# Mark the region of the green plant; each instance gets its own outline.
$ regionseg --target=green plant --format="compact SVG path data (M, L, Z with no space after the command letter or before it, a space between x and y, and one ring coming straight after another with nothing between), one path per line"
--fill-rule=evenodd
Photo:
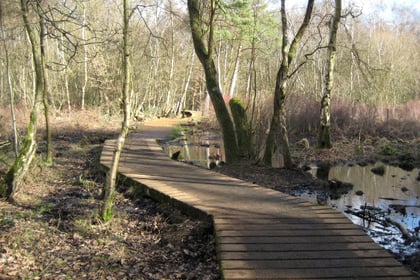
M389 144L385 144L381 146L380 145L380 149L379 153L386 156L389 156L393 155L397 152L396 149Z
M177 138L183 135L187 130L188 129L179 125L176 125L172 130L170 135L169 136L170 139L172 140Z
M84 174L80 174L78 178L75 180L74 184L79 186L83 186L85 188L89 191L91 191L95 186L95 182L91 180L85 179L83 175Z
M354 152L355 150L355 154L360 155L361 155L365 152L364 151L363 145L356 145L354 149L355 149Z
M7 213L4 211L3 210L0 214L0 230L2 230L13 227L15 225L15 221L14 218L9 215L9 213Z
M46 213L49 213L54 205L53 203L41 203L34 211L35 216L39 217Z

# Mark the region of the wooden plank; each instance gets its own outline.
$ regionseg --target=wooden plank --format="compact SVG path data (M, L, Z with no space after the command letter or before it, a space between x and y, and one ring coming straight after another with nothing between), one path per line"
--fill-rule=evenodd
M219 237L306 237L335 236L339 237L344 236L366 236L366 233L359 229L345 229L347 230L339 229L328 229L330 230L320 229L310 230L282 229L272 230L264 228L265 229L249 230L217 230L215 234Z
M215 224L236 224L234 223L244 224L248 223L249 224L294 224L328 224L351 223L346 217L342 216L326 219L328 218L320 219L316 219L312 217L311 218L293 217L281 217L281 216L270 218L256 218L246 217L240 218L242 217L234 218L236 217L229 218L217 216L214 219Z
M281 252L294 251L321 251L319 252L342 250L365 250L363 251L372 250L383 250L379 245L373 242L369 241L370 242L352 243L309 243L299 244L299 247L295 244L281 244L281 247L277 244L219 244L219 252L272 252L277 251Z
M390 278L395 280L400 279L419 279L414 277L409 272L401 267L365 267L367 268L359 267L352 267L350 268L326 268L320 269L316 268L304 269L273 269L267 270L259 269L237 270L232 269L232 270L227 269L223 270L224 280L230 280L239 279L243 280L250 279L374 279L378 279L379 277Z
M342 243L357 242L355 243L364 242L374 242L366 235L359 236L318 236L312 237L308 236L302 237L289 236L281 237L229 237L217 238L221 244L226 243L249 244L262 244L266 243L271 244L287 244L294 243L292 244L317 243L322 243L326 244L331 243Z
M319 269L328 268L339 268L362 267L397 267L401 265L394 258L388 257L390 258L374 258L368 259L364 258L332 259L324 260L326 259L320 259L286 260L225 260L222 264L222 269L286 269L304 269L315 268Z
M315 224L295 223L289 224L291 223L283 223L265 224L263 225L259 224L241 223L236 223L215 224L216 231L231 230L258 230L262 229L269 230L286 230L284 229L293 230L321 230L319 229L327 230L331 229L332 230L343 229L341 230L352 229L360 229L359 227L351 223L345 222L347 223L335 223L331 224L321 223Z
M362 259L377 258L390 258L391 256L387 251L383 250L333 250L329 251L276 251L268 252L270 251L260 252L220 252L219 254L221 259L225 261L226 260L297 260L320 259L324 260L339 259L351 259L358 258Z

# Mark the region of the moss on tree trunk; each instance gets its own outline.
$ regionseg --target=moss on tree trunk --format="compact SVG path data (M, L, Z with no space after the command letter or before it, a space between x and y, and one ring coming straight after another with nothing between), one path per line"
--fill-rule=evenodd
M239 98L232 98L229 103L232 115L234 121L237 140L239 151L240 156L250 158L252 154L251 137L250 128L245 109L243 104Z
M29 168L33 159L34 159L37 148L36 135L37 130L36 126L38 110L39 105L36 103L33 108L31 113L30 120L27 130L26 135L23 140L23 143L19 152L18 156L11 167L8 171L5 177L6 192L5 195L8 201L13 202L15 194L17 193L21 185L22 180Z
M19 189L26 172L29 170L31 163L35 156L37 148L36 136L37 128L37 121L40 103L42 102L42 97L44 90L44 79L42 65L41 50L39 45L37 45L36 34L28 17L29 10L27 1L21 0L21 6L22 16L31 46L33 62L35 70L35 91L34 104L31 112L26 134L18 156L6 175L5 181L6 189L6 194L7 200L13 202L15 194Z

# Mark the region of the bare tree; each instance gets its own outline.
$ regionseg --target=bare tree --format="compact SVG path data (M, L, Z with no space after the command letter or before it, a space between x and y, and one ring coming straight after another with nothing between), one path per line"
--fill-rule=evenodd
M276 148L281 148L281 153L283 157L285 167L289 168L293 166L290 152L287 128L286 119L286 109L285 105L286 93L286 88L289 77L290 67L296 55L298 45L304 34L310 22L311 17L314 4L314 0L308 0L308 2L304 19L291 43L289 43L289 31L285 5L285 0L281 0L281 7L282 33L282 59L280 67L277 73L274 97L274 111L270 126L270 130L267 138L264 156L264 160L265 164L270 165L272 164L272 157ZM280 145L275 145L278 141Z
M18 137L16 120L16 116L14 104L14 93L12 85L10 64L9 51L6 41L6 37L4 28L3 19L3 9L1 1L0 4L0 27L2 34L2 38L5 55L7 87L9 92L10 102L10 110L12 118L13 136L13 146L16 158L17 157L18 157L19 150L18 143Z
M190 22L194 46L197 55L204 69L206 80L206 87L214 108L218 122L222 130L227 162L231 163L237 161L239 153L233 122L230 116L221 91L218 78L217 70L213 59L214 45L214 23L217 5L217 0L211 0L208 7L209 13L208 24L206 27L203 18L203 10L204 2L196 0L188 0L188 7L190 18ZM207 36L207 42L204 41ZM206 30L208 30L208 34L206 34Z
M335 0L335 12L333 17L331 21L329 42L327 52L326 68L324 82L323 96L321 101L320 122L318 138L318 142L317 146L320 148L331 148L332 146L330 132L331 98L331 94L333 85L334 75L334 68L336 60L336 43L337 33L341 16L341 0Z
M120 134L115 145L111 166L107 173L104 188L104 201L101 212L101 218L105 221L112 219L112 208L116 186L116 182L120 157L129 131L130 115L130 95L129 91L130 83L130 62L129 58L130 54L128 50L129 34L129 24L131 13L128 0L123 0L123 40L122 61L123 75L122 98L123 120Z
M8 201L13 202L16 193L21 185L22 180L29 168L33 159L34 159L37 148L36 134L37 130L37 122L40 105L43 99L45 82L44 84L44 74L41 50L40 46L37 42L42 35L41 33L38 37L31 24L28 16L29 10L28 1L24 0L20 0L23 21L31 44L33 62L35 70L35 96L25 137L23 138L23 142L18 156L9 170L6 175L5 180L7 188L6 196ZM39 24L42 18L38 17L38 22Z

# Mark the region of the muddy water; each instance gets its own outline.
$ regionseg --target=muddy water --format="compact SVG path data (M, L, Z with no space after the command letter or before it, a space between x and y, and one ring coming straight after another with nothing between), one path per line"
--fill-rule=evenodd
M206 168L212 168L224 162L225 156L222 142L220 136L207 132L197 132L193 134L184 134L178 138L167 142L163 145L164 149L169 156L173 157L175 153L179 153L177 160L182 161Z
M409 231L412 236L417 236L420 228L420 192L419 169L407 171L397 167L377 163L373 165L362 166L356 165L340 165L331 167L327 173L327 180L344 182L352 184L337 192L330 188L323 193L316 193L308 190L304 191L299 191L293 194L304 198L315 203L320 203L320 195L326 199L322 202L344 213L356 224L363 226L375 241L384 247L402 256L407 255L419 250L420 243L408 243L402 237L401 231L396 227L386 223L386 218L401 224ZM372 170L378 167L384 167L383 174L375 174ZM313 167L310 171L315 177L319 168Z
M328 179L334 181L339 181L353 184L352 188L348 189L338 197L328 198L327 203L343 212L350 207L360 209L366 205L388 211L393 218L398 221L405 224L409 229L413 230L420 225L420 182L417 178L420 169L414 169L409 172L397 167L377 163L374 165L363 166L355 165L340 165L331 167L328 173ZM314 202L317 202L316 194L309 192L301 195ZM379 166L384 166L384 175L373 174L372 169ZM317 177L317 167L313 166L310 172Z
M385 171L383 175L379 175L375 174L371 171L375 166L356 166L336 166L330 169L329 178L351 183L354 185L353 190L336 200L331 201L338 209L344 210L349 206L359 209L366 204L370 206L388 211L392 218L406 225L408 229L413 230L420 225L420 181L416 180L419 170L415 169L409 172L393 166L385 166ZM381 165L379 162L376 166Z

